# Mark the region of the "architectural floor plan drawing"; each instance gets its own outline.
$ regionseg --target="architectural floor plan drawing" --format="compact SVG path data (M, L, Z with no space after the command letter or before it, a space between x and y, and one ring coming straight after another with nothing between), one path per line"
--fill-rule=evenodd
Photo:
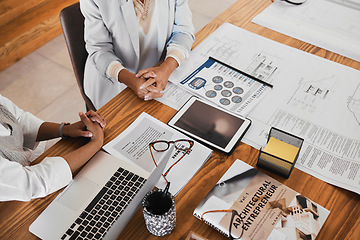
M241 35L235 33L235 38L233 35L222 32L224 28L220 28L217 32L221 34L213 34L205 40L193 50L190 57L171 75L169 80L191 93L225 108L237 114L244 116L254 108L268 92L273 80L281 71L277 64L283 60L279 56L269 53L260 48L253 51L249 51L245 39L241 39ZM227 65L209 63L209 57ZM244 76L236 70L244 72L252 77ZM258 79L264 83L255 81L250 77Z
M278 69L273 60L267 56L266 57L266 53L258 53L254 58L250 64L245 71L246 72L255 77L261 80L268 81L278 72Z
M354 93L350 98L349 96L348 107L349 111L352 113L359 126L360 126L360 84L359 84L356 89Z
M225 59L218 59L239 69L244 69L248 73L263 79L274 86L251 109L245 116L252 120L252 125L242 141L258 149L266 145L267 135L271 127L275 127L291 133L304 139L304 143L295 167L332 184L342 187L360 194L360 126L359 122L360 104L360 72L356 70L299 50L275 42L226 23L220 27L197 47L193 51L189 59L171 76L170 80L179 86L185 78L209 58L209 54L223 54L219 56L210 56L216 58L227 55ZM225 42L230 42L225 55L220 49L225 49ZM258 75L254 74L256 69Z
M289 99L287 103L288 105L305 112L312 113L316 112L316 110L322 103L326 103L327 99L331 97L333 90L332 90L337 79L336 75L332 75L319 80L311 81L306 81L305 79L301 79L297 89L294 93Z

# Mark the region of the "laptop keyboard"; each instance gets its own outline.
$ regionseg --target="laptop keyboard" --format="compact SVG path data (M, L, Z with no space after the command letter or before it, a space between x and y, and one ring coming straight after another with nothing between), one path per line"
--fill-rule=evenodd
M101 239L116 220L129 204L131 200L145 182L145 179L120 167L96 196L93 200L80 215L61 238L65 240L82 239Z

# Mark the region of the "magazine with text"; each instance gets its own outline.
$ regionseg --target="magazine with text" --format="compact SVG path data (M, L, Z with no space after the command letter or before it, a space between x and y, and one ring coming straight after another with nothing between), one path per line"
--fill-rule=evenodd
M232 239L251 240L284 240L288 239L311 240L315 239L330 212L328 210L258 170L240 160L236 160L214 187L194 211L194 215L225 235Z

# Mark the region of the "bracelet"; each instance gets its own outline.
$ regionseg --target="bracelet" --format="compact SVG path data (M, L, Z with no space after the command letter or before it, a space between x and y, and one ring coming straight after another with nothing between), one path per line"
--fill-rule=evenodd
M68 137L63 135L63 128L65 125L69 125L71 123L66 123L62 122L60 125L59 130L59 134L62 139L67 139Z

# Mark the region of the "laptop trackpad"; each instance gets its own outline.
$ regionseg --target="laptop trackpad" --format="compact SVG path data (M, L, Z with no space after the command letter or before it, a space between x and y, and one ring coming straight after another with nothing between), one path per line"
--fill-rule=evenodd
M85 202L87 202L88 198L93 195L92 193L98 188L98 184L86 178L86 177L81 176L71 183L71 184L62 194L58 201L60 203L73 210L73 211L77 211L83 204Z

